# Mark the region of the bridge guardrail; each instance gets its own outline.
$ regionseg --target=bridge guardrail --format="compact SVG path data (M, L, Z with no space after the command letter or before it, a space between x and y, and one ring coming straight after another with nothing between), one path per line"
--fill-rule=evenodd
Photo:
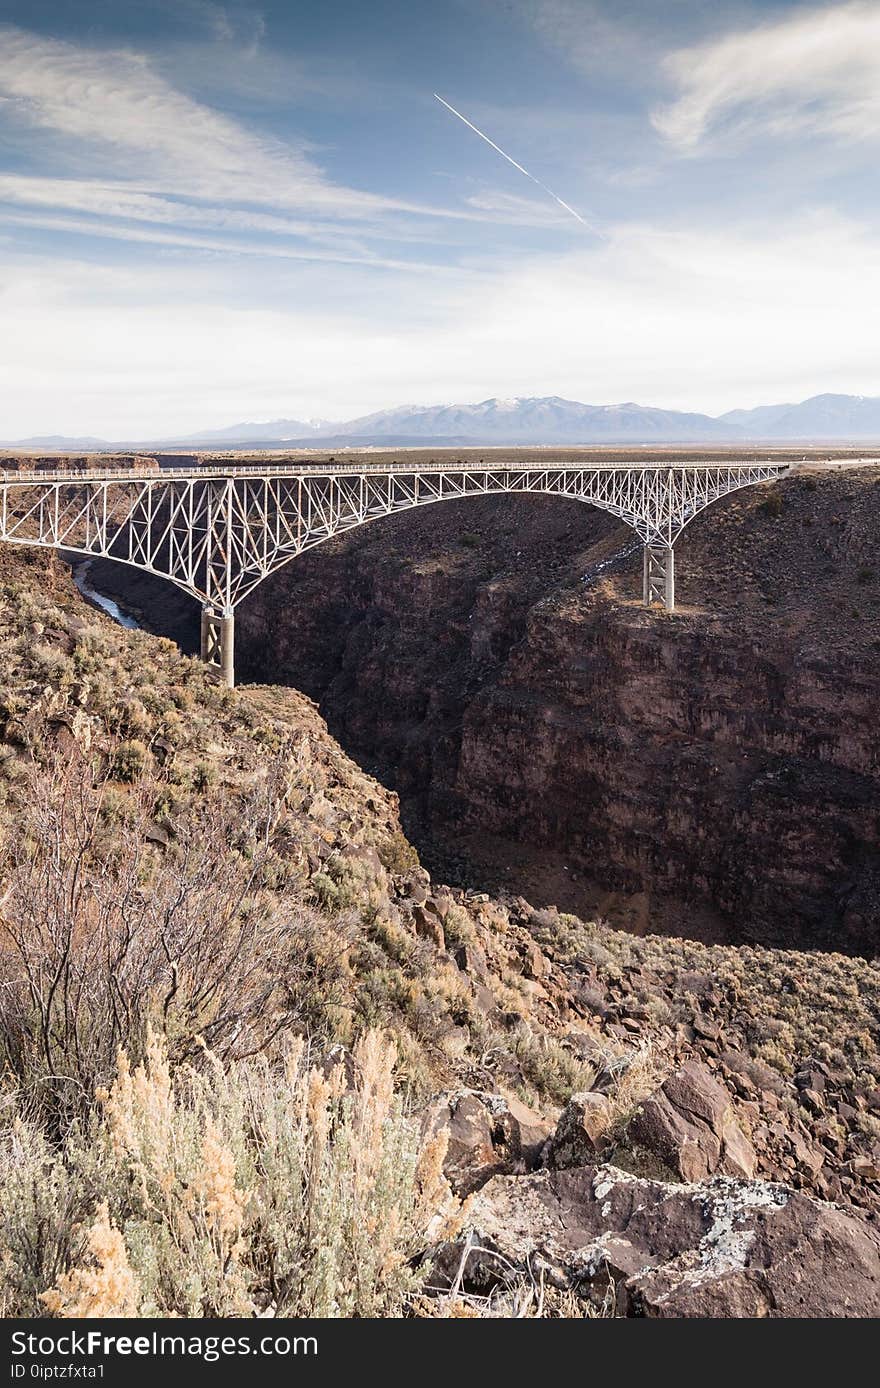
M288 476L292 478L324 476L331 477L346 473L354 476L442 472L457 473L575 471L619 471L624 468L639 471L689 471L694 469L776 467L782 472L795 467L795 460L767 458L722 460L697 458L687 461L620 461L558 460L493 463L489 462L434 462L411 464L361 464L343 463L300 465L288 463L247 466L139 469L82 469L10 471L0 469L0 484L41 482L46 483L88 481L95 482L114 481L215 480L235 477ZM865 463L880 462L879 458L858 460Z

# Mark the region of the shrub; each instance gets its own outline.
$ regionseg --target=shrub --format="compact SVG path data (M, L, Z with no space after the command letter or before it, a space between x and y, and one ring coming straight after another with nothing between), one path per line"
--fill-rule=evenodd
M95 1191L84 1176L76 1180L57 1147L50 1143L37 1124L17 1115L0 1135L0 1185L4 1194L0 1207L0 1241L4 1250L0 1265L0 1312L4 1317L44 1315L39 1298L82 1253L83 1241L76 1227L88 1217Z
M338 884L327 873L318 871L313 874L310 880L311 888L317 903L324 911L331 913L340 909L345 904L342 892Z
M589 1063L582 1061L553 1037L524 1030L515 1038L512 1049L521 1067L525 1079L532 1088L531 1092L527 1089L524 1096L528 1102L534 1102L537 1095L546 1094L555 1102L564 1105L573 1093L590 1089L596 1078L596 1068Z
M378 846L378 855L382 864L388 871L401 874L412 870L420 866L417 850L411 845L402 832L396 831L382 841Z
M53 646L41 643L30 645L28 653L30 662L36 674L43 679L47 679L60 683L73 672L73 663L67 655L57 646Z
M255 790L228 803L200 803L176 819L174 844L161 853L146 838L153 821L155 786L134 787L121 806L112 784L95 783L88 759L79 755L30 770L18 814L18 834L7 838L0 853L0 876L4 883L4 911L0 931L0 1065L59 1126L80 1111L97 1084L107 1082L121 1045L138 1060L151 1018L162 1026L174 1061L199 1060L204 1042L222 1059L258 1052L295 1024L322 1031L330 1008L340 1000L345 935L314 915L289 887L272 894L261 883L274 864L272 828L278 815L272 795Z
M54 1154L32 1123L19 1119L1 1151L6 1198L0 1211L0 1244L6 1250L0 1274L5 1315L106 1316L274 1316L365 1317L400 1314L422 1278L411 1266L431 1219L450 1195L440 1172L445 1146L434 1139L422 1152L416 1123L406 1118L393 1088L394 1049L378 1032L367 1033L354 1051L350 1086L341 1063L326 1073L308 1064L301 1041L290 1049L282 1066L256 1058L225 1069L209 1054L202 1070L170 1068L165 1038L149 1033L143 1062L134 1068L121 1051L113 1083L99 1097L81 1141L75 1134Z
M780 492L774 491L767 495L766 499L761 503L760 510L764 515L772 519L777 519L782 515L784 508L783 498Z
M199 761L193 771L193 788L200 793L204 793L215 785L218 779L216 769L209 761Z
M117 746L111 765L113 779L127 783L134 783L144 772L149 762L149 751L142 741L135 739L122 742Z
M449 906L443 920L443 927L447 946L475 944L477 940L477 932L474 924L468 912L456 902L452 902Z

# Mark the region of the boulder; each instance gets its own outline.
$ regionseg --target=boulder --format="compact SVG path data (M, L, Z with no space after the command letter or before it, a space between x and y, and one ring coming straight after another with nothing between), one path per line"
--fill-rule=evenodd
M550 972L550 965L541 948L533 941L529 940L522 945L522 971L527 979L536 980L542 979Z
M860 1155L855 1157L851 1163L852 1171L864 1180L875 1182L880 1182L880 1145L876 1145L871 1155Z
M484 1294L509 1282L512 1270L605 1306L610 1293L617 1315L644 1317L763 1317L780 1318L875 1317L880 1315L880 1232L856 1215L780 1185L716 1176L702 1183L680 1184L641 1179L607 1165L518 1176L494 1176L471 1198L465 1225L457 1239L433 1250L432 1282L449 1286L460 1269L464 1246L469 1245L462 1285L466 1291Z
M440 950L445 950L445 937L442 922L434 910L420 904L414 904L411 909L412 917L416 934L422 938L429 940Z
M477 1189L496 1172L528 1171L536 1164L552 1128L541 1116L517 1100L468 1089L440 1093L430 1101L423 1113L422 1130L424 1139L428 1140L444 1129L448 1134L448 1143L443 1170L454 1192L462 1197Z
M509 1115L518 1127L520 1158L527 1171L535 1168L543 1159L543 1155L554 1126L540 1113L528 1106L513 1095L507 1094L503 1101L507 1106Z
M428 897L425 903L426 908L432 909L439 918L444 921L455 904L454 900L450 894L441 890Z
M646 1150L660 1159L671 1172L685 1181L695 1182L715 1173L751 1178L757 1170L757 1158L754 1148L737 1121L728 1092L706 1067L697 1061L689 1061L666 1080L659 1090L643 1103L630 1124L627 1133L627 1145Z
M454 960L460 970L484 984L488 982L490 975L485 951L479 945L471 942L457 944L451 952Z
M547 1158L549 1164L557 1168L581 1166L595 1162L597 1155L606 1144L606 1135L611 1119L611 1105L607 1095L588 1091L581 1093L573 1094L560 1117L554 1134L548 1145Z

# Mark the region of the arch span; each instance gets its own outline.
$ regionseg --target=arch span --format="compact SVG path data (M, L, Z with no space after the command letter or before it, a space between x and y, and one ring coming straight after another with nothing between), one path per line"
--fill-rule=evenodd
M600 463L546 461L496 466L466 462L407 465L335 464L182 469L3 474L0 483L0 538L10 543L63 549L89 557L112 558L173 582L202 603L202 656L233 684L234 609L264 579L303 552L369 521L417 507L466 497L524 493L562 497L587 503L616 516L638 533L644 548L643 593L645 602L674 607L674 544L689 521L719 498L741 488L776 479L789 470L788 463L716 461Z

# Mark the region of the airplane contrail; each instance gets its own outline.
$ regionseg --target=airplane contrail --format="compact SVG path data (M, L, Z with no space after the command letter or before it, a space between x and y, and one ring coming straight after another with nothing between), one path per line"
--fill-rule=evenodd
M574 217L583 225L591 229L588 222L573 208L502 149L463 115L438 94L434 93L435 98L499 154L546 193L559 205Z

